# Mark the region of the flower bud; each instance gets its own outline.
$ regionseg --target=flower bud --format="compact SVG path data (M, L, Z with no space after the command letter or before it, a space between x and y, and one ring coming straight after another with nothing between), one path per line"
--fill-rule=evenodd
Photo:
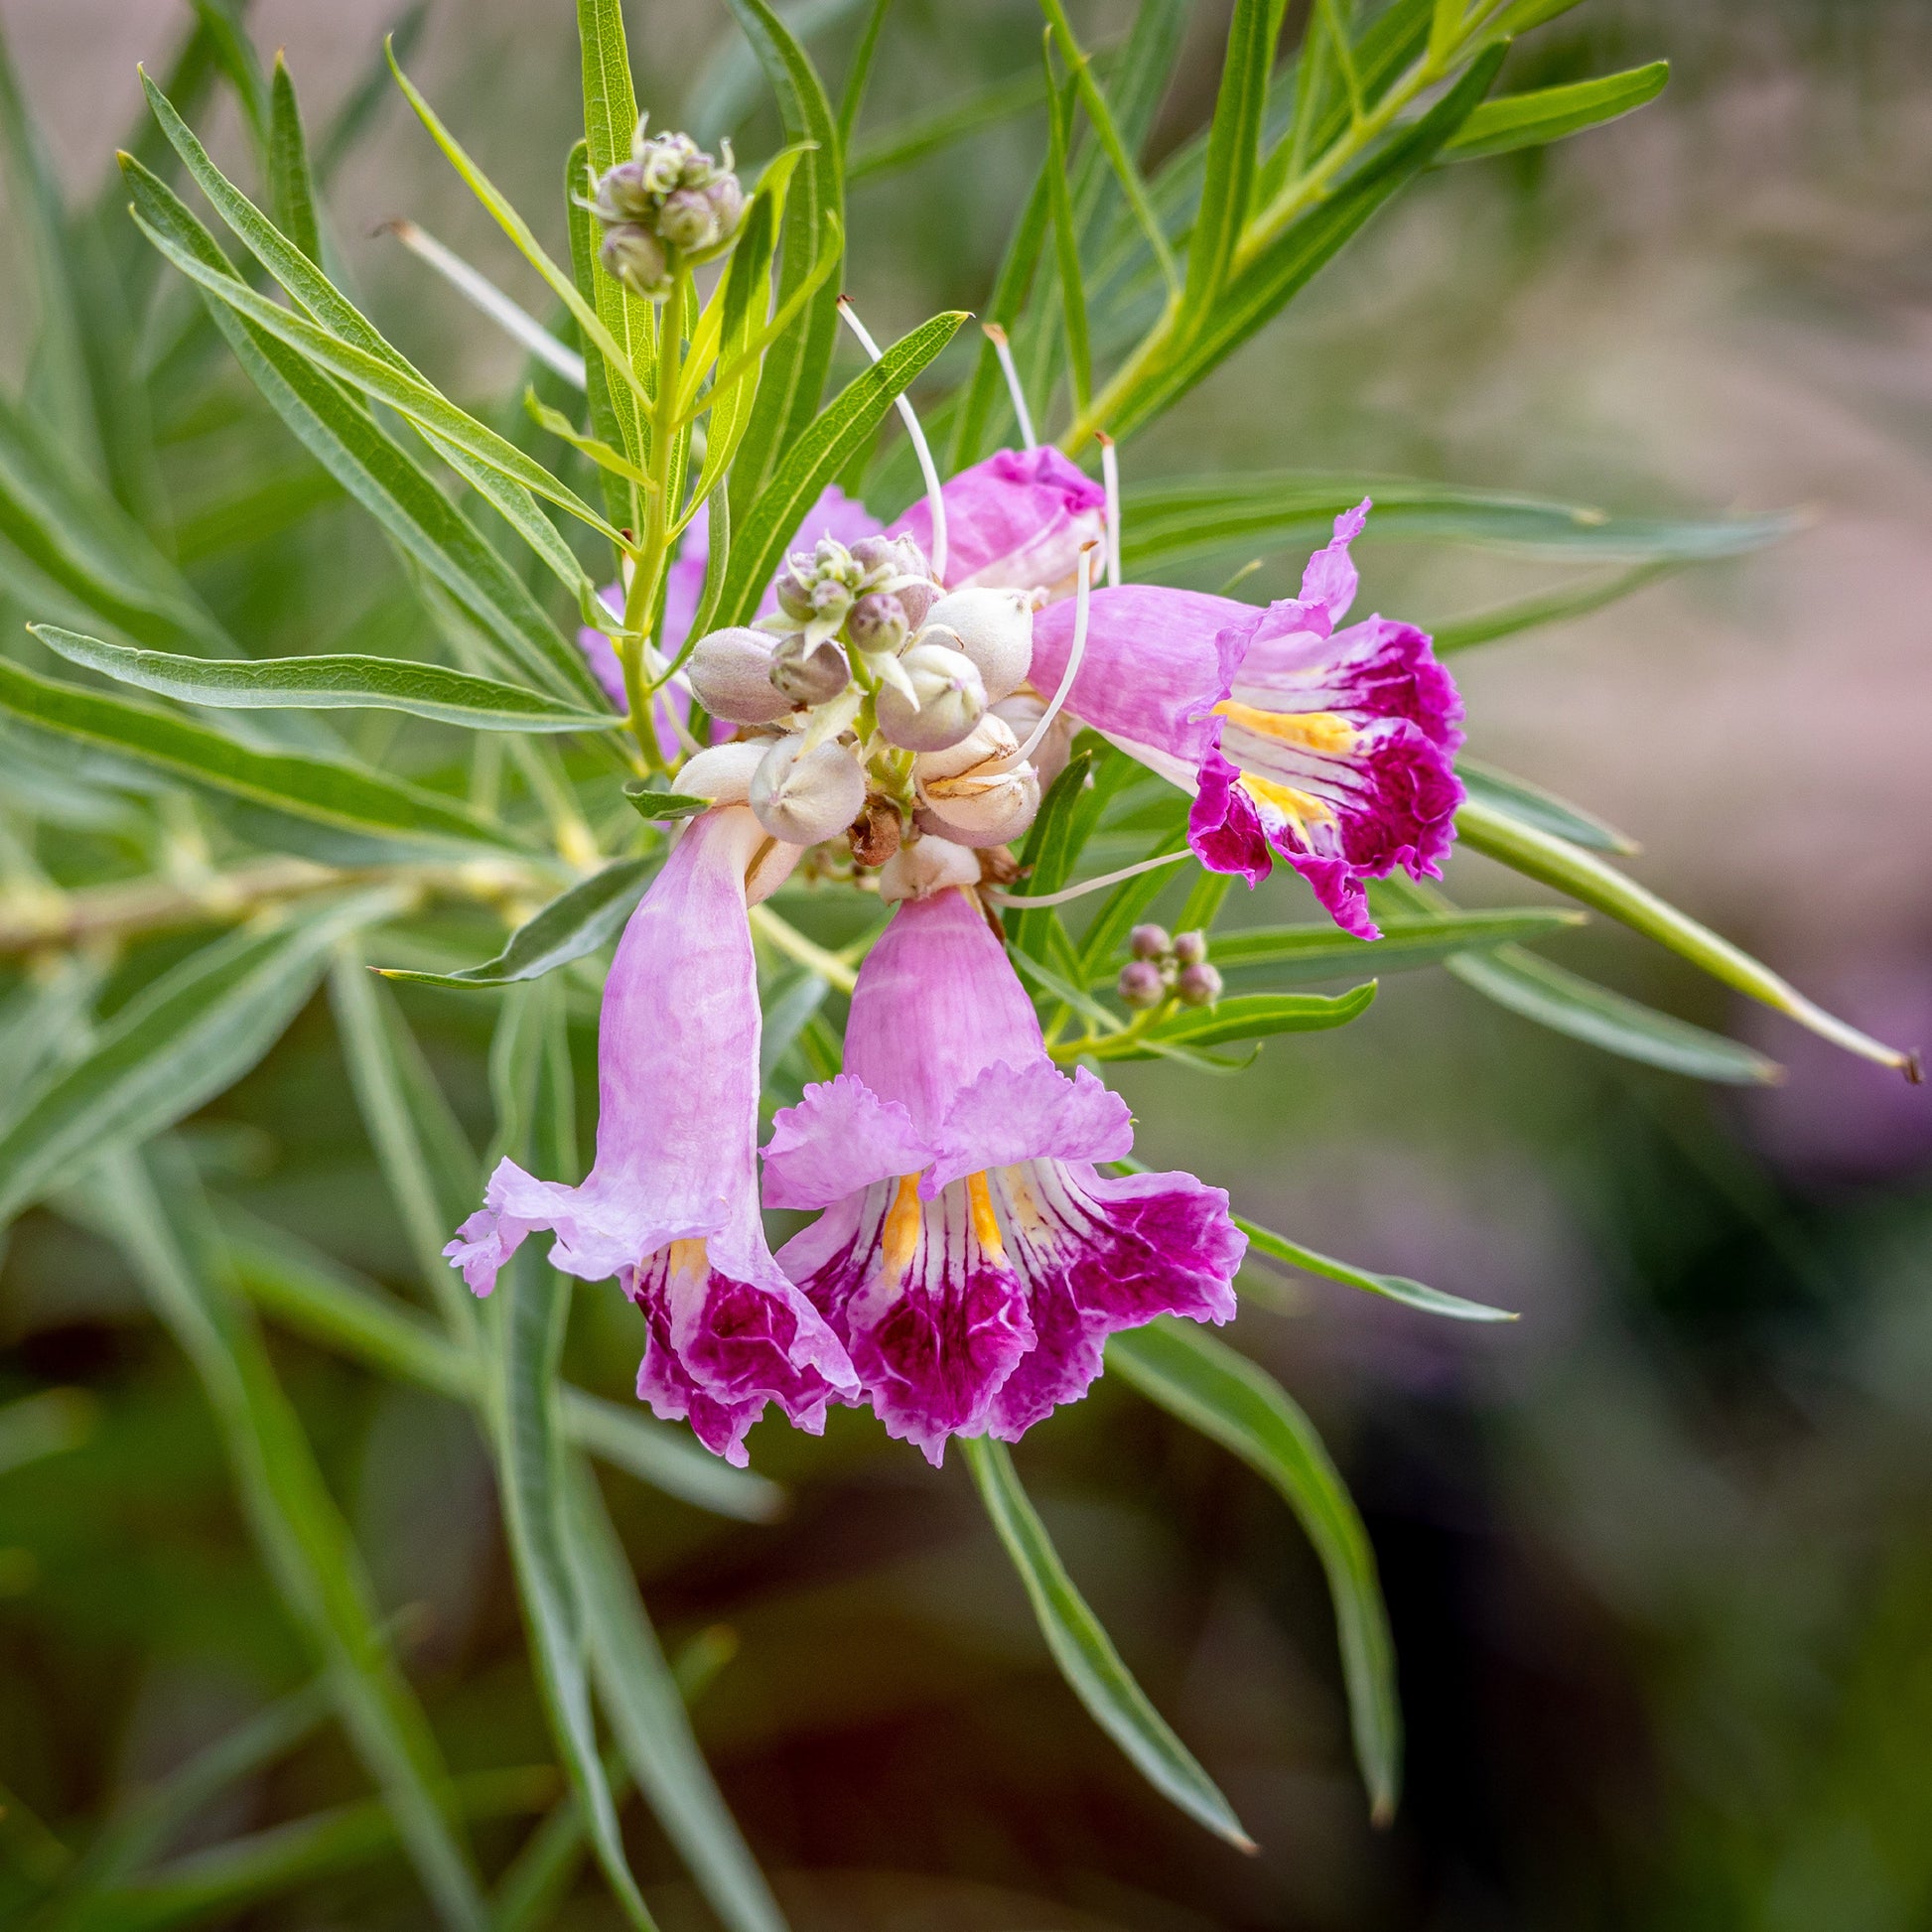
M768 674L770 684L792 705L806 708L832 700L845 690L850 675L849 664L841 647L829 638L809 647L802 633L783 638L771 656Z
M891 903L905 899L922 899L955 887L978 887L981 876L977 854L970 848L941 836L924 835L903 844L879 872L878 887L882 902Z
M666 243L682 252L695 253L710 245L718 236L716 212L710 200L697 189L683 188L667 196L658 214L657 231Z
M773 591L780 609L784 614L801 623L809 621L813 614L811 602L812 584L809 578L801 573L796 562L788 562L774 580Z
M744 804L749 797L752 781L771 742L764 740L754 742L735 742L708 748L690 757L671 782L670 790L681 795L701 797L719 804Z
M924 615L924 625L952 630L958 648L978 666L989 699L996 701L1012 693L1026 678L1031 666L1033 639L1032 605L1025 592L975 588L953 592L938 599Z
M744 625L710 632L696 643L685 669L694 697L715 717L742 724L773 723L792 710L792 701L772 683L773 641L767 634Z
M847 621L847 632L856 647L867 653L897 652L904 642L909 630L905 610L899 598L892 593L874 592L861 597L853 607Z
M1182 968L1200 964L1206 960L1208 949L1207 936L1204 931L1193 930L1180 933L1173 938L1172 950L1175 959Z
M942 594L932 581L928 561L914 539L905 535L895 538L877 535L860 539L851 546L851 556L869 586L890 590L901 604L909 630L916 631L924 621L932 602Z
M874 698L880 731L892 744L916 752L934 753L956 745L975 729L987 707L978 668L964 654L937 644L920 644L905 652L898 662L913 690L916 705L893 685L883 683Z
M867 789L864 774L850 751L835 741L822 744L809 753L802 753L804 733L791 733L766 750L750 784L749 803L771 837L802 846L815 844L844 830L864 807Z
M594 207L599 218L606 226L623 222L647 220L657 205L642 168L637 162L624 162L610 169L598 183Z
M660 300L670 292L671 280L663 247L651 231L637 222L621 222L607 227L601 247L601 260L608 271L637 295Z
M1042 789L1049 788L1068 764L1077 726L1064 710L1055 715L1043 739L1034 750L1031 759L1037 771ZM1019 691L993 704L991 710L1011 727L1020 743L1028 742L1043 717L1046 703L1030 685L1023 685Z
M1037 776L1031 763L1003 769L1017 754L1018 744L1005 723L988 713L959 743L941 751L919 755L914 763L915 790L933 831L956 842L977 847L1005 843L1023 834L1035 816L1040 798Z
M722 237L734 234L742 221L746 204L746 197L736 174L726 173L711 182L702 190L712 207L717 233Z
M1144 923L1133 928L1129 942L1131 954L1136 960L1147 961L1159 960L1173 951L1173 943L1165 929L1158 924Z
M834 578L826 577L819 580L813 588L809 600L813 621L829 623L835 627L843 621L853 603L852 593L848 586Z
M1196 961L1182 967L1176 978L1175 991L1182 1004L1191 1007L1209 1006L1218 1001L1223 991L1222 977L1215 967L1204 961Z
M1148 959L1134 959L1121 969L1116 985L1117 996L1130 1008L1148 1010L1158 1006L1166 999L1168 990L1160 969Z

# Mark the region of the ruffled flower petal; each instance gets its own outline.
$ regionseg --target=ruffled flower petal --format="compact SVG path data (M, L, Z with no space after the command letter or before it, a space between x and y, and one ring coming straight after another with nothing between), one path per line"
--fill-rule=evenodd
M931 1150L902 1104L883 1101L857 1076L843 1072L830 1082L807 1086L799 1104L778 1111L764 1155L764 1203L768 1208L820 1208L874 1182L917 1171L930 1159Z
M1114 1161L1126 1158L1133 1146L1132 1118L1126 1102L1083 1066L1070 1079L1043 1057L1021 1069L1002 1062L988 1067L959 1094L949 1109L928 1169L920 1180L920 1194L928 1199L966 1174L1037 1159L1068 1161Z
M942 486L948 537L946 588L982 587L1055 591L1069 590L1081 548L1104 535L1105 490L1056 450L1044 446L1023 452L1004 450L955 476ZM931 505L922 497L890 527L889 535L911 535L928 557L932 550Z

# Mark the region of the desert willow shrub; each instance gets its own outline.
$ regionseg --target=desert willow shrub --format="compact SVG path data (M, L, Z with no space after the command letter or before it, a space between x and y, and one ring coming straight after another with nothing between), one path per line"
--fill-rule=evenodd
M1436 965L1527 1020L1695 1079L1771 1080L1766 1058L1557 966L1534 947L1583 915L1548 905L1461 910L1437 886L1461 844L1627 925L1844 1047L1917 1077L1916 1061L1831 1016L1613 863L1628 844L1585 809L1460 756L1462 709L1447 656L1778 535L1779 518L1623 521L1581 506L1437 484L1291 474L1131 479L1133 437L1222 364L1393 197L1431 168L1576 135L1652 97L1662 65L1532 92L1497 91L1507 50L1564 0L1412 0L1315 7L1299 52L1281 57L1282 0L1236 0L1211 122L1150 174L1139 161L1184 27L1185 0L1147 0L1102 71L1045 0L1046 144L956 387L909 398L969 318L942 313L881 350L841 297L845 175L923 145L855 128L886 0L878 0L836 113L810 58L763 0L730 0L776 97L784 144L757 170L640 115L616 0L580 0L585 137L559 164L569 262L555 261L390 56L394 84L564 311L563 342L413 226L397 230L533 353L522 440L460 407L389 343L332 276L320 193L288 72L265 78L210 9L121 168L127 207L69 215L17 116L13 194L38 237L44 341L31 395L0 412L7 561L38 619L0 661L8 761L2 944L14 959L0 1207L47 1203L116 1241L208 1388L261 1556L324 1671L323 1688L442 1921L480 1926L492 1910L453 1785L256 1327L256 1308L367 1366L473 1403L491 1447L533 1662L573 1797L501 1882L526 1904L585 1839L631 1922L649 1922L625 1857L598 1721L733 1932L769 1932L777 1910L704 1770L584 1458L589 1453L703 1506L756 1519L773 1491L744 1466L759 1418L816 1433L834 1405L861 1405L936 1465L957 1446L1073 1691L1152 1784L1213 1832L1248 1843L1229 1803L1136 1685L1053 1550L1007 1449L1109 1369L1273 1481L1314 1536L1332 1587L1357 1750L1373 1808L1396 1804L1400 1749L1389 1642L1367 1539L1331 1465L1289 1396L1221 1338L1245 1256L1407 1303L1418 1319L1500 1320L1503 1311L1323 1256L1240 1216L1211 1176L1144 1171L1110 1066L1154 1057L1221 1073L1371 1013L1378 973ZM256 654L176 565L148 425L183 417L224 347L331 496L349 498L393 549L419 654ZM353 1289L210 1198L171 1130L258 1062L326 977L355 1093L439 1325ZM1595 565L1571 591L1429 633L1356 605L1354 543L1381 520ZM477 1163L374 962L496 1009L493 1156ZM640 1312L636 1411L596 1402L557 1373L571 1279L616 1284ZM117 1842L36 1879L50 1923L103 1909L157 1853ZM243 90L263 189L253 198L214 166L188 121L221 70ZM1255 552L1307 556L1298 595L1263 605L1161 581ZM1228 887L1283 866L1313 889L1309 921L1216 933ZM579 1164L565 1028L599 997L596 1155ZM145 982L94 1018L105 965L122 951ZM774 1253L764 1208L818 1215ZM866 362L827 395L842 326ZM480 913L506 929L494 957L477 958ZM188 932L160 971L140 940Z

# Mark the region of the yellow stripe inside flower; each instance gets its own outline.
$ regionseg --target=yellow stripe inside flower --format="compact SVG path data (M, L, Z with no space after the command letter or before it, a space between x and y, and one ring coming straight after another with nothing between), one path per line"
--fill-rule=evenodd
M674 1240L669 1244L668 1271L672 1282L695 1282L702 1285L709 1277L709 1266L706 1240L701 1237Z
M1004 1249L998 1222L993 1209L986 1172L969 1174L967 1181L968 1197L976 1235L989 1260L998 1263L1004 1261Z
M1356 731L1345 719L1331 712L1300 713L1269 711L1228 699L1216 704L1213 712L1237 728L1292 747L1326 756L1346 756L1355 748Z
M1306 843L1310 824L1329 821L1336 817L1333 809L1324 801L1303 791L1251 773L1242 771L1238 783L1258 802L1268 804L1294 824Z
M921 1205L917 1193L917 1173L899 1177L893 1203L887 1214L882 1234L882 1258L889 1276L895 1281L901 1275L915 1252L921 1221Z

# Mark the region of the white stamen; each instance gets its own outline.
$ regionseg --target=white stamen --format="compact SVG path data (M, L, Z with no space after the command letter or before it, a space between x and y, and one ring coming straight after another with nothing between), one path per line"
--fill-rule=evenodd
M1023 450L1032 451L1036 447L1036 438L1032 418L1011 349L1006 330L996 324L986 324L981 326L984 335L994 348L1005 378L1021 435Z
M507 334L579 390L587 388L585 359L570 349L482 274L414 222L400 217L383 224L401 243L447 279L453 286Z
M1033 731L1017 753L992 768L995 773L1015 769L1028 760L1041 743L1069 696L1081 665L1088 636L1090 604L1089 554L1100 545L1091 541L1082 547L1076 563L1076 615L1066 668L1056 692Z
M1103 875L1051 894L1032 897L1013 896L982 886L982 894L1000 904L1023 907L1049 906L1064 903L1142 874L1194 856L1189 849L1159 856Z
M908 399L901 393L895 401L917 455L925 484L930 510L932 533L930 564L934 580L944 583L947 560L947 534L944 503L936 469L926 438ZM882 351L856 315L847 297L840 295L838 312L874 363L882 360Z
M1105 495L1107 563L1108 586L1119 589L1121 582L1121 498L1117 453L1114 439L1102 431L1095 436L1100 445Z

